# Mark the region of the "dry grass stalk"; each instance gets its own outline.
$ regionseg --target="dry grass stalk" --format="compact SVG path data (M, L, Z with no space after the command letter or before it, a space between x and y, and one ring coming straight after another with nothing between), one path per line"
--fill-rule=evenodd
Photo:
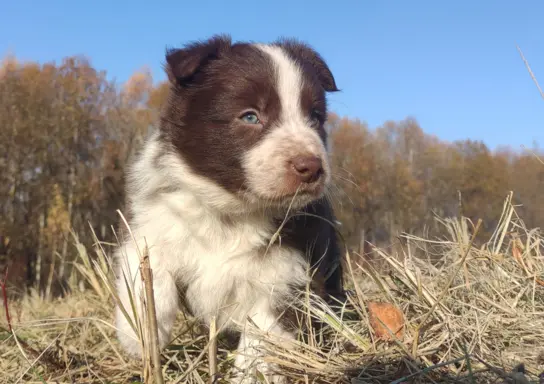
M528 62L525 57L522 51L519 46L516 45L518 51L529 73L539 92L542 98L544 99L544 92L541 88L537 80L530 67Z
M469 244L464 253L462 257L458 267L450 276L442 292L438 298L427 312L417 327L414 336L413 349L417 350L420 334L422 329L427 323L429 319L434 312L438 304L442 302L445 297L448 293L451 286L460 269L465 266L465 262L468 255L473 245L475 239L479 231L482 221L478 220L475 230Z
M162 366L160 357L158 329L153 289L153 278L152 271L150 267L148 246L147 245L144 249L141 266L141 276L145 290L145 303L147 311L147 329L149 337L149 345L150 359L148 362L150 365L150 372L152 372L152 382L156 384L163 384L164 382L162 374Z
M215 383L217 372L217 342L216 331L217 333L216 324L216 320L214 315L210 322L210 327L209 336L210 340L209 345L209 372L210 378L209 380L210 384Z

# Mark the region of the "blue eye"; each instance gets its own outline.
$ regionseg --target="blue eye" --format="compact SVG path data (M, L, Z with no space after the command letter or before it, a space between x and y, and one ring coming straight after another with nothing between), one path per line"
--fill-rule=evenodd
M246 112L241 118L243 121L249 124L259 124L260 122L258 116L253 112Z

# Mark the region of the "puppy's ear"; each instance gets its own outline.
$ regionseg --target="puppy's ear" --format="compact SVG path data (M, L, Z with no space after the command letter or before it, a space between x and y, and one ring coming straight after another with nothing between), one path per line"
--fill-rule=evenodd
M219 59L223 53L231 47L231 38L227 35L216 35L205 41L197 42L189 44L181 49L169 49L166 53L166 61L165 70L169 79L172 83L182 85L190 83L194 76L211 61Z
M316 72L318 78L324 90L328 92L334 92L338 91L333 74L324 60L313 48L306 44L294 39L280 39L276 44L288 52L289 55L295 60L299 62L303 67L307 65L313 68Z

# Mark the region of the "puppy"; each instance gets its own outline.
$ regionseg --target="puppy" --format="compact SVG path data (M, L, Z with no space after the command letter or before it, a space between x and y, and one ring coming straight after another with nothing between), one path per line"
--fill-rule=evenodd
M216 316L217 326L241 331L235 367L251 380L257 367L263 373L272 375L272 369L259 358L259 338L247 331L247 326L254 325L276 337L293 338L295 332L279 319L298 289L304 289L309 284L324 297L343 297L341 255L334 226L335 219L327 194L331 179L325 123L327 114L326 93L337 91L335 80L323 58L308 45L290 38L269 44L234 42L222 35L167 51L165 68L169 81L169 94L156 131L148 138L127 174L127 191L129 223L135 239L127 237L116 253L119 299L132 318L132 313L125 277L138 299L142 288L139 272L139 252L147 243L153 276L155 301L160 348L167 344L181 301L192 314L208 325L211 316ZM120 343L129 354L140 357L140 345L137 337L122 311L116 307L116 322ZM137 311L142 311L137 298Z

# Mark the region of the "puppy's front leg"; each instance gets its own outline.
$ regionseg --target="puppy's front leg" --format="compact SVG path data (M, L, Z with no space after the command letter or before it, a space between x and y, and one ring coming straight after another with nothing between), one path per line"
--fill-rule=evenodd
M285 383L287 379L283 376L278 374L275 364L265 362L262 358L265 353L262 349L262 338L274 338L277 340L294 340L294 334L284 329L278 322L268 298L262 298L252 309L247 315L251 321L246 320L242 329L235 362L234 367L237 378L236 383L254 383L258 382L256 376L257 370L267 377L269 383ZM255 330L255 325L260 330Z

